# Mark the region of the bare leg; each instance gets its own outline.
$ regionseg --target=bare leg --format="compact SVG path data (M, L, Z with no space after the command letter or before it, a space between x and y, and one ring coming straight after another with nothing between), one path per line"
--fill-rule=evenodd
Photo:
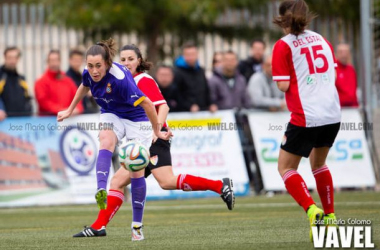
M167 190L173 190L177 189L177 180L178 176L174 175L172 168L172 166L164 166L151 170L151 171L153 175L159 184L162 189Z
M290 170L297 170L301 159L302 157L288 152L284 150L280 149L280 152L278 162L278 170L282 178L284 175L284 174Z
M119 168L119 169L112 178L111 181L110 189L115 190L117 190L123 193L124 193L124 188L130 184L131 182L130 172L124 168L122 167Z
M320 148L313 148L309 158L312 170L316 170L326 165L326 159L329 152L330 147L322 147Z

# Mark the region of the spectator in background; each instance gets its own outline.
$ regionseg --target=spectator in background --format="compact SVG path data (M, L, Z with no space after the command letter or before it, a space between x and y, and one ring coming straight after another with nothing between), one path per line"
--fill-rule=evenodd
M69 68L66 73L66 75L72 79L77 86L78 88L82 82L82 66L84 63L84 53L80 50L76 49L72 49L69 53Z
M84 63L84 52L78 49L71 49L69 55L69 69L67 70L66 75L73 80L77 87L79 87L82 82L82 66ZM97 113L99 110L98 106L92 96L90 91L89 91L87 96L83 98L82 104L84 109L84 113Z
M356 72L354 68L350 62L351 60L350 47L347 43L342 43L337 46L336 55L337 65L336 69L337 73L336 85L339 96L341 107L359 107L357 96L357 83Z
M257 72L251 76L248 85L248 91L253 104L253 108L259 108L266 109L270 111L278 111L287 109L286 102L284 98L284 93L279 90L276 83L272 79L272 56L267 56L262 65L264 70L261 72Z
M0 67L0 101L2 107L0 113L0 120L6 119L4 117L21 116L28 116L32 115L32 111L31 98L28 89L28 85L25 80L24 76L20 75L17 71L17 65L19 61L21 54L20 50L16 47L7 47L4 52L4 65Z
M174 112L177 111L178 101L178 91L175 85L173 85L173 81L174 77L173 71L171 67L166 65L160 65L156 71L156 75L155 79L163 96L167 103L170 109L170 112Z
M223 53L221 52L214 52L212 62L212 71L214 72L215 69L221 67L222 61L222 57Z
M247 92L247 87L245 79L239 72L237 69L238 63L238 59L236 54L232 51L228 51L222 54L221 67L215 69L213 75L209 80L209 84L211 96L211 101L217 105L220 110L238 108L251 108L251 102Z
M217 106L211 103L209 89L204 70L199 66L198 57L198 51L197 47L193 44L188 43L183 46L183 55L177 58L175 62L174 77L174 83L178 90L178 111L187 111L196 112L201 110L205 110L209 109L211 112L215 112L217 110Z
M266 46L263 40L259 39L255 39L251 44L251 48L250 55L247 59L240 62L238 67L240 72L245 78L247 82L248 82L250 78L254 73L263 71L262 70L262 64L264 57L265 50L265 46Z
M58 111L65 110L70 106L71 102L75 95L77 88L74 82L67 76L62 72L60 68L61 64L61 59L59 50L51 50L48 55L47 59L47 63L48 67L44 74L36 81L35 86L35 93L36 97L39 107L39 115L57 115ZM73 114L79 114L83 112L83 107L81 102L75 109Z

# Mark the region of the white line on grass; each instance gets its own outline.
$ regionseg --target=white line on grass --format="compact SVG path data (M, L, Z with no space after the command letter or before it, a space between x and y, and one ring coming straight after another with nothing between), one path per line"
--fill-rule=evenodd
M175 205L169 206L171 205L155 206L156 205L149 206L149 204L148 204L145 209L148 210L171 210L190 209L194 210L195 209L225 209L225 207L218 204L205 204L199 205L195 204L189 205ZM239 204L235 204L235 208L250 208L283 207L297 207L298 205L294 202L289 202L285 203L251 203ZM380 205L380 201L370 201L366 202L335 202L335 205L342 206L352 206L375 205Z
M9 209L0 209L0 214L24 213L38 213L42 210L50 211L55 212L73 212L71 211L79 212L84 211L88 212L93 211L98 211L98 208L94 205L93 207L69 206L63 206L39 207L17 208L17 210ZM145 209L148 210L174 210L189 209L193 210L208 209L225 209L225 205L221 202L220 204L199 204L177 205L149 205L155 202L147 202ZM297 207L296 202L285 202L283 203L251 203L235 204L235 209L244 208L253 208L288 207ZM340 206L357 206L380 205L380 201L374 201L358 202L350 201L348 202L335 202L335 205ZM124 206L123 209L131 210L130 206Z

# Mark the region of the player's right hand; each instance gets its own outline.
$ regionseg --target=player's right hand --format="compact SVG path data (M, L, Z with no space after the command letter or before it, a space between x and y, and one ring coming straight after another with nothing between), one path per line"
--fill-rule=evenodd
M57 117L57 121L60 122L64 120L65 119L70 117L72 112L69 111L69 110L66 110L58 112Z

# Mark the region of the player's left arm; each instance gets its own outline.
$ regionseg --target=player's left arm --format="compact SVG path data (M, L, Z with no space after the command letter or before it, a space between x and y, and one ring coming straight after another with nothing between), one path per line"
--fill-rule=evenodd
M145 77L140 80L138 84L138 88L152 101L155 106L157 110L158 121L160 131L165 121L166 123L167 116L170 109L162 95L156 83L153 79L146 77Z
M291 68L289 64L289 62L291 59L291 51L289 46L284 41L280 40L274 45L272 57L272 73L273 79L277 84L278 89L283 92L285 92L289 89L290 83Z
M289 89L290 83L290 81L277 81L277 85L279 90L283 92L285 92Z
M127 102L135 106L139 106L143 108L148 118L151 123L154 134L159 138L166 140L170 139L171 133L169 132L160 132L162 125L163 124L159 124L157 114L154 103L137 87L135 82L130 73L129 72L129 76L127 73L127 78L122 80L127 82L125 84L121 84L118 86L122 86L121 95L126 97Z
M155 108L155 107L152 102L149 98L144 98L142 102L137 105L139 105L143 108L146 114L152 125L153 131L155 135L156 136L164 140L169 140L171 133L164 133L160 131L162 126L163 125L159 123L157 114Z
M169 112L170 109L168 105L165 103L166 104L162 104L157 107L156 107L158 111L158 121L160 125L161 123L161 126L166 122L167 116Z

